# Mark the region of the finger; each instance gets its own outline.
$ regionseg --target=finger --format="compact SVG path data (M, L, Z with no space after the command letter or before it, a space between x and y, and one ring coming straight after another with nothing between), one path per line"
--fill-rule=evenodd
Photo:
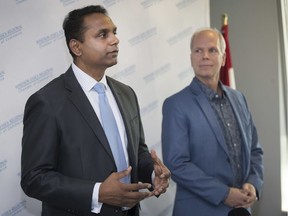
M249 194L251 192L250 188L246 185L244 185L242 189L243 192L247 194Z
M156 189L155 188L154 192L156 195L160 195L162 193L163 189L164 188L160 187Z
M123 197L122 201L124 202L123 205L124 206L132 207L133 206L137 203L138 203L143 200L153 195L153 193L151 192L137 192L133 191L135 192L131 192L125 193L125 195Z
M169 187L169 183L167 181L163 180L164 181L160 180L162 181L156 181L156 182L154 181L153 187L154 185L154 190L159 192L160 194L165 193L167 188Z
M167 178L168 183L169 181L170 176L171 178L171 173L166 167L163 171L162 175L159 177L163 178Z
M249 183L245 183L243 186L243 189L250 193L255 193L255 191L256 191L254 186L253 185Z
M154 194L158 195L166 192L166 190L169 186L169 182L165 179L161 179L160 181L154 181L154 192L153 190Z
M154 162L155 163L161 165L161 161L158 157L156 152L153 148L151 151L151 156Z
M156 175L159 174L161 179L166 178L167 178L167 179L171 177L171 172L169 170L163 163L159 158L156 153L156 151L152 149L151 152L151 156L154 162L154 170Z
M142 183L141 182L137 183L127 184L123 185L123 188L128 191L136 191L144 189L150 189L152 187L151 184L147 183Z
M126 176L128 176L131 172L132 168L130 165L127 169L119 172L114 173L117 179L119 180L125 177Z
M162 162L157 155L155 150L151 150L151 156L154 163L154 168L155 172L161 174L162 177L164 177L164 175L162 175L164 169L165 170L166 168Z
M131 192L127 192L124 197L127 200L133 202L138 202L153 195L153 193L149 191L129 191Z
M150 195L150 192L146 192L130 191L132 192L127 192L123 198L128 201L132 202L136 202L140 201L144 199Z

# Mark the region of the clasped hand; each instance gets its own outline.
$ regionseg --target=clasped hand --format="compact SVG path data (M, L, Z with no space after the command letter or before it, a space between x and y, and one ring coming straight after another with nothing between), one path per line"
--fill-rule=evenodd
M230 187L228 196L226 199L224 203L229 206L232 207L236 208L240 207L247 208L251 207L255 202L257 199L256 195L256 191L253 185L249 183L245 183L241 189L235 188L231 188Z

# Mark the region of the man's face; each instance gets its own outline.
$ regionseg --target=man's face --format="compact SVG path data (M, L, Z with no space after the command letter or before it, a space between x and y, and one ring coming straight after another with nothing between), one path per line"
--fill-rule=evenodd
M195 76L204 82L208 80L218 81L219 77L220 68L225 64L225 54L221 53L218 35L213 31L208 30L204 30L195 36L192 42L191 53L190 57L192 66L194 70Z
M118 48L119 41L116 36L116 32L117 28L109 17L103 14L96 13L89 15L84 18L84 26L87 28L83 34L83 42L78 41L79 43L79 54L77 58L86 66L90 68L98 68L105 69L114 65L117 64Z

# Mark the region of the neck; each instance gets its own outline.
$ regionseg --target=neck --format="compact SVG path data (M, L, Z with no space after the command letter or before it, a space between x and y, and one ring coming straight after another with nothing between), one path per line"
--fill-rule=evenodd
M78 67L84 72L96 80L96 81L100 81L103 77L105 73L106 68L99 68L93 67L89 67L89 65L85 64L84 64L81 62L74 61L74 64Z
M214 79L199 77L197 77L201 82L216 92L218 92L218 84L219 80L218 79Z
M217 79L205 79L204 77L204 79L201 77L197 77L202 83L214 91L217 92L220 97L222 97L222 92L223 92L219 84L219 80Z

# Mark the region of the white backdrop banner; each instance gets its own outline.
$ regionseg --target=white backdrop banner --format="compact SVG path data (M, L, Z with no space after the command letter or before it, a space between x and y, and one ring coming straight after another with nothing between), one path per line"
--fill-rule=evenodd
M190 38L196 28L209 26L209 0L78 0L1 0L0 13L0 118L0 216L37 216L41 214L40 202L25 195L20 186L20 163L22 131L23 127L22 121L25 103L29 96L50 81L66 71L72 60L66 46L62 26L63 19L68 12L74 9L92 4L101 4L107 9L112 20L117 25L120 51L117 65L107 70L106 74L131 86L137 93L141 110L141 114L147 143L150 149L155 149L161 158L161 126L162 116L161 112L163 100L190 83L194 75L190 63ZM142 202L141 216L168 216L172 214L175 189L173 181L168 191L159 198L150 198Z

